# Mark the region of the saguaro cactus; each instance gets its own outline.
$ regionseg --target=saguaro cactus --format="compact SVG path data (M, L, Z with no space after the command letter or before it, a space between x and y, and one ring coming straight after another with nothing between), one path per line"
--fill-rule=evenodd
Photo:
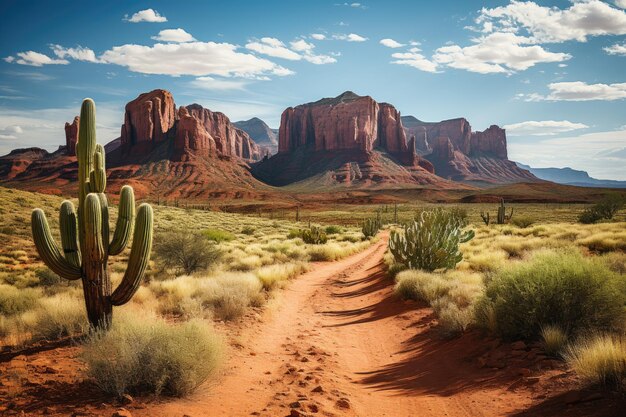
M37 250L44 263L57 274L69 280L81 279L89 322L94 327L108 327L111 321L112 307L126 304L138 289L148 264L152 245L153 211L149 204L140 204L135 221L135 205L133 189L129 186L122 187L115 231L110 238L108 201L105 193L106 181L105 154L104 148L96 142L95 103L90 99L84 99L81 109L81 122L77 147L79 194L78 213L70 201L63 201L60 212L61 249L53 238L43 210L35 209L32 213L32 233ZM111 283L107 265L109 256L121 253L129 242L134 221L135 225L128 267L119 286L112 292Z
M513 208L511 208L510 213L509 215L506 215L506 208L504 203L504 199L502 198L500 202L500 206L498 207L497 220L497 224L503 224L507 223L511 220L513 213Z

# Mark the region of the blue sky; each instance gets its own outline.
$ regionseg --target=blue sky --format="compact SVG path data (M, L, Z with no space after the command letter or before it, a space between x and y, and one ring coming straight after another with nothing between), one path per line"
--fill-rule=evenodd
M477 131L494 124L507 127L510 158L538 167L565 166L588 170L594 177L626 180L626 0L550 1L367 1L351 3L332 1L207 1L163 2L30 1L27 8L22 2L3 0L0 6L0 59L0 155L16 147L37 146L52 150L64 141L63 125L77 114L82 98L93 97L98 105L99 141L105 143L117 137L123 118L123 105L141 93L158 87L171 90L178 106L195 102L228 115L233 121L258 116L277 128L283 108L350 91L394 104L405 115L413 115L427 122L465 116Z

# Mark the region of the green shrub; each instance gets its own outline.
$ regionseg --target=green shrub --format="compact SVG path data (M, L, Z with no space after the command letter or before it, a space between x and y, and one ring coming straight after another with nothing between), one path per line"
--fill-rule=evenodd
M235 237L232 233L219 229L210 228L203 230L202 234L209 240L213 241L217 243L233 240Z
M623 208L626 199L620 194L613 193L606 196L600 201L591 207L584 210L580 215L578 219L580 223L588 224L596 222L600 220L611 220L619 210Z
M308 244L323 244L327 242L327 236L324 230L313 225L310 229L304 229L301 236L303 241Z
M219 364L222 350L222 342L204 322L195 320L171 326L162 319L143 317L138 317L128 314L116 316L110 331L94 331L85 343L82 358L86 362L89 375L104 392L120 396L125 393L149 393L182 396L193 392L198 386L209 378Z
M245 235L253 235L255 232L255 228L250 226L245 226L241 229L241 233Z
M602 216L596 211L592 208L587 208L579 215L578 220L580 223L587 224L592 224L602 219Z
M36 290L28 288L23 288L19 289L11 285L0 284L0 314L8 316L18 314L33 309L38 303L39 294Z
M455 214L443 209L422 211L417 220L404 227L404 233L392 232L389 242L389 249L397 262L406 265L410 268L431 271L442 268L454 268L463 258L459 248L460 243L467 242L475 236L473 231L464 232L460 231L464 221Z
M580 253L559 251L538 254L530 261L514 265L496 272L486 290L486 294L480 305L481 309L492 309L495 316L496 331L502 336L509 339L533 339L539 337L542 326L557 325L571 335L584 330L613 328L623 317L625 296L619 275L612 272L601 260L584 258Z
M535 223L535 220L529 216L518 216L511 220L511 223L518 227L522 228L526 228L530 226Z
M218 247L201 234L190 231L170 231L161 234L155 238L154 254L159 263L165 268L173 268L179 273L191 274L196 271L206 269L219 260L222 254Z
M337 234L342 232L342 231L341 227L334 225L330 225L325 228L325 233L328 235L332 235Z
M72 281L65 280L48 268L46 267L36 269L35 274L39 280L39 284L45 287L56 286L63 282L70 282Z
M302 238L303 230L301 229L291 229L288 234L286 238L291 239Z

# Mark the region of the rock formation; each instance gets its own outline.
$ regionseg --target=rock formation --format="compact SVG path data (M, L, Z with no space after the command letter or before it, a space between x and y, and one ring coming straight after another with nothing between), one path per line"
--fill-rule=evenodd
M127 152L131 151L142 153L153 149L156 145L173 137L176 118L176 108L172 94L169 91L157 89L147 93L143 93L126 105L125 110L124 123L121 129L121 146Z
M215 155L216 151L216 145L215 141L207 131L199 119L191 115L186 107L180 106L178 113L178 118L174 143L174 150L176 159L183 159L190 153L203 156Z
M272 129L262 120L256 117L244 121L240 121L233 123L236 127L246 132L261 149L261 153L264 155L268 153L272 155L276 153L278 149L278 129Z
M273 157L254 166L253 173L263 180L275 185L283 185L316 177L325 182L368 185L395 184L435 184L443 182L433 174L434 169L431 163L420 158L415 152L415 137L408 141L399 112L390 104L377 102L369 96L360 96L348 91L334 98L325 98L315 102L288 108L282 113L279 134L278 154ZM439 184L446 188L450 184Z
M76 156L76 146L78 139L78 131L79 129L80 117L76 116L71 124L68 122L65 123L65 130L66 140L65 151L68 156Z

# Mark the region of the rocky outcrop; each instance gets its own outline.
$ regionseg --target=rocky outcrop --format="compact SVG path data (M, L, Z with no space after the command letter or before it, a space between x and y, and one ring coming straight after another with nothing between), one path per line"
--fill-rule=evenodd
M259 147L250 137L247 133L233 125L225 114L207 109L198 104L192 104L186 107L190 115L197 118L210 136L214 139L218 154L222 156L241 158L247 160L259 160L261 157L261 151Z
M179 160L191 153L202 156L216 155L216 144L214 139L207 131L199 119L191 115L186 107L180 106L178 113L178 118L174 143L174 148L175 158Z
M314 181L310 178L317 178L326 185L340 183L353 186L358 185L364 186L390 184L433 185L438 184L445 188L450 186L434 175L434 168L431 163L420 158L416 151L416 138L407 139L400 113L390 104L377 102L369 96L360 96L348 91L334 98L325 98L315 102L288 108L282 113L279 134L279 145L278 154L256 165L253 171L259 178L274 185L284 185L299 181Z
M78 133L79 129L80 117L76 116L71 124L68 122L65 123L65 132L66 140L65 151L68 156L76 156L76 146L78 139Z
M152 149L158 144L174 137L174 130L176 119L176 108L172 94L169 91L157 89L147 93L143 93L126 105L125 110L124 123L121 129L121 146L127 152L144 152Z
M505 130L495 125L491 125L489 128L481 132L472 132L470 140L470 156L490 156L502 159L507 159L507 146Z

